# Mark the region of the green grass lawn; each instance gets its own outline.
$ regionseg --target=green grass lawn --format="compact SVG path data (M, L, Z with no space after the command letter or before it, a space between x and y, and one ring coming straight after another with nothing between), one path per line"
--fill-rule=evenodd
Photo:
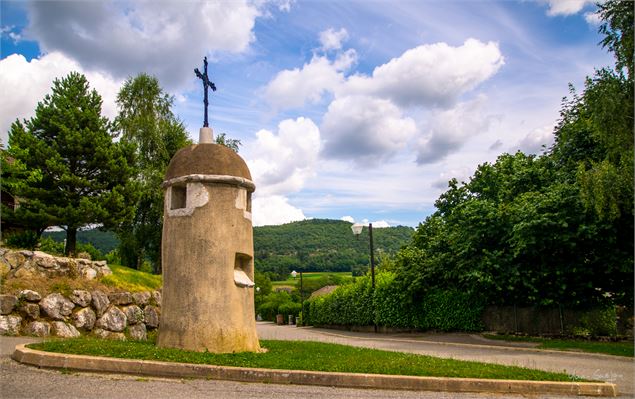
M321 277L330 275L334 275L343 278L347 280L352 280L351 272L303 272L303 280L315 280ZM290 274L286 280L276 281L272 281L272 286L294 286L299 283L300 279L299 272L295 280Z
M148 273L140 271L123 266L112 264L108 265L114 274L101 278L101 282L105 285L122 290L131 292L148 291L158 290L162 285L162 276Z
M577 377L561 373L555 373L515 367L439 358L427 356L377 350L334 344L300 341L285 341L263 340L260 345L269 350L264 353L212 354L156 347L153 339L145 342L133 341L111 341L84 337L70 340L56 340L28 345L29 348L54 352L122 358L230 366L294 370L302 370L400 375L502 379L559 381L580 381Z
M483 334L486 338L491 339L518 342L532 342L539 343L538 349L547 349L569 351L579 351L595 353L600 353L618 356L634 357L634 346L633 342L606 342L570 339L553 339L534 337L530 337L507 335Z

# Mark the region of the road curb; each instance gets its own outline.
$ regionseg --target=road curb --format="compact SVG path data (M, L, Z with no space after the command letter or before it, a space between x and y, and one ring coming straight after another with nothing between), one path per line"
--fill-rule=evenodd
M26 348L26 344L16 346L12 359L24 364L45 368L52 368L96 372L129 374L160 377L193 378L227 380L248 382L327 386L335 387L430 391L487 393L516 394L549 394L583 396L597 396L614 397L618 394L616 384L607 383L563 382L478 379L466 378L425 377L349 373L246 368L180 363L112 358L64 354L40 351Z

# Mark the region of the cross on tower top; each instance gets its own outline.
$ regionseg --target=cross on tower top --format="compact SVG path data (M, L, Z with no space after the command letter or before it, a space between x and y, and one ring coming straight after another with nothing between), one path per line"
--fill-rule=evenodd
M207 57L204 57L204 73L201 73L197 67L194 71L197 77L201 79L203 83L204 93L204 122L203 127L208 127L208 87L212 89L212 91L216 91L216 87L214 83L210 81L208 76L207 69L208 64Z

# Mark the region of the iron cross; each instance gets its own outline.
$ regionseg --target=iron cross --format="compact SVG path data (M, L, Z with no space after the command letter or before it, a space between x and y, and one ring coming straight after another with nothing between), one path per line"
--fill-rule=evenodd
M213 82L209 81L207 70L208 63L206 57L204 57L204 72L205 73L201 74L197 67L194 71L197 77L201 79L203 83L204 93L204 123L203 127L208 127L208 87L215 91L216 91L216 87Z

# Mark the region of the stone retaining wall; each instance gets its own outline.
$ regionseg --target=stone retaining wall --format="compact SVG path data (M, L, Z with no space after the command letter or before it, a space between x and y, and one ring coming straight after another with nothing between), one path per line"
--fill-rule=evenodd
M43 337L49 336L64 337L75 337L88 334L103 338L145 340L147 331L158 328L160 315L161 295L160 291L132 293L128 292L119 292L107 294L99 290L89 291L75 290L68 295L53 293L43 297L37 292L30 290L23 290L17 295L0 295L0 335L29 335Z
M60 277L83 278L89 280L111 274L112 272L105 261L92 261L87 259L63 257L56 257L40 251L18 250L13 250L4 248L0 248L0 276L10 278L28 278L32 276L40 276L48 278Z

